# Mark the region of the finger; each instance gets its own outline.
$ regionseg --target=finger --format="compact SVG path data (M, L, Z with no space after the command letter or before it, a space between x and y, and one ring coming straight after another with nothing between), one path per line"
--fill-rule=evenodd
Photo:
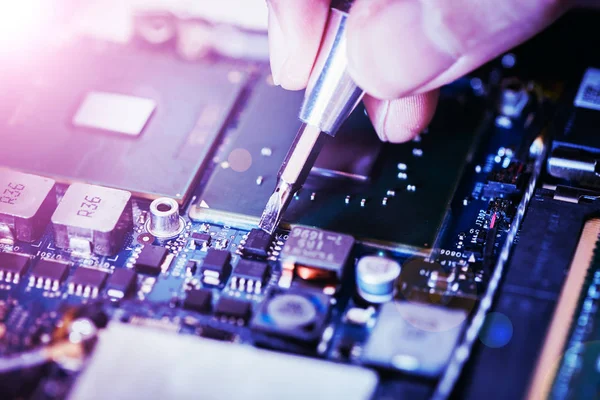
M396 143L405 142L413 138L428 126L434 114L436 108L439 95L439 90L430 92L393 100L382 100L369 96L365 96L364 103L368 114L378 135L382 141L387 141Z
M369 93L380 98L395 98L418 92L427 91L458 78L534 35L552 22L566 11L571 2L567 0L396 0L356 0L348 20L348 52L350 73L358 84Z
M330 0L268 0L269 18L268 27L271 69L274 83L290 90L299 90L305 88L318 51L328 15Z

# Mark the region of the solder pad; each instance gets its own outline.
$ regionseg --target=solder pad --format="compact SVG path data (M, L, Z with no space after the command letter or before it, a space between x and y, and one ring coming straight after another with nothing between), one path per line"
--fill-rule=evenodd
M183 202L214 142L226 121L246 81L246 75L228 64L194 64L151 50L100 43L89 40L75 43L64 48L36 55L31 70L18 74L26 79L8 82L6 90L15 96L15 103L6 119L0 116L0 157L4 166L51 177L66 183L83 182L127 190L138 196L149 198L167 196ZM122 119L109 121L101 115L123 104L138 105L139 113L120 113ZM89 103L100 93L106 101ZM125 103L122 99L136 100Z

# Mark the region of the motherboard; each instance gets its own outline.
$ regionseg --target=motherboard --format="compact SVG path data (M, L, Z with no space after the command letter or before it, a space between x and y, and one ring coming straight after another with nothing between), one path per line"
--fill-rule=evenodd
M590 127L599 128L600 66L580 62L567 74L544 74L533 59L576 21L593 21L590 16L569 16L555 30L442 89L437 112L430 126L407 144L380 143L361 105L324 147L304 187L296 195L280 227L271 236L256 226L275 183L276 175L300 124L297 117L304 93L286 91L274 85L267 62L208 53L193 59L183 57L168 40L157 44L140 34L128 43L118 44L88 37L62 41L3 67L2 92L7 94L0 115L0 387L1 398L69 399L112 398L342 398L346 399L543 398L593 398L597 390L598 328L596 300L600 297L600 264L596 249L599 232L596 155L600 151Z

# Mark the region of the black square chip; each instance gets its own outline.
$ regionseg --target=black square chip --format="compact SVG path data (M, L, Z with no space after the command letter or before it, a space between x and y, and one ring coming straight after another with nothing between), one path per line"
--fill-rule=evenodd
M203 262L201 270L204 274L207 271L218 273L221 280L223 280L230 274L231 270L230 259L231 261L231 256L230 252L223 250L209 249Z
M29 286L33 286L47 290L57 291L67 276L70 264L62 262L45 259L40 259L33 268L31 273L32 275L29 281Z
M236 277L259 282L264 282L267 276L268 272L268 265L265 263L260 261L246 260L241 259L234 270L234 274Z
M161 272L161 267L169 251L163 247L151 245L146 245L142 250L138 258L135 263L135 267L136 271L143 274L154 275L159 275Z
M21 276L25 273L27 268L30 261L29 257L23 255L10 253L0 253L0 281L5 280L3 281L9 282L18 283Z
M188 291L183 305L184 309L195 311L202 313L206 313L210 312L212 305L212 291L205 289L193 289Z
M228 318L232 318L245 323L248 321L251 315L251 304L245 301L239 300L233 298L221 297L218 302L215 309L215 314L218 316Z
M108 274L103 271L87 268L78 268L71 278L68 287L69 293L87 297L90 296L95 298L103 285L106 279Z
M210 245L211 241L211 237L210 234L206 233L201 233L195 232L191 234L191 237L196 245L197 246L202 246L203 244Z
M114 270L112 274L109 278L106 287L106 292L108 296L114 299L121 299L126 297L134 291L137 283L137 275L134 270L128 269L120 268Z
M241 250L244 256L251 256L263 258L267 257L272 241L272 235L269 234L261 229L252 229L249 233Z

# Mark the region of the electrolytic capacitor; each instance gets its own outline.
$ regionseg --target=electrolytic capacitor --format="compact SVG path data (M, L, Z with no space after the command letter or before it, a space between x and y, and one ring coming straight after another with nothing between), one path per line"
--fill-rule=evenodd
M356 282L359 295L365 300L371 303L383 303L389 301L393 298L395 287L395 282L400 274L401 268L399 263L391 259L378 256L364 256L358 261L356 269Z

